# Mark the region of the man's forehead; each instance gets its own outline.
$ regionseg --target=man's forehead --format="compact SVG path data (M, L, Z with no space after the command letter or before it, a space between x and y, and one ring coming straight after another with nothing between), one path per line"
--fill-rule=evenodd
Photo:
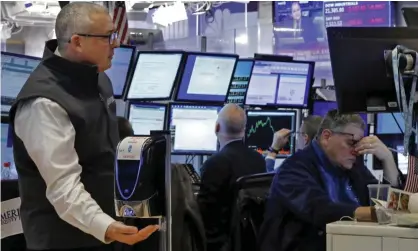
M91 15L91 19L93 28L96 32L105 33L103 34L111 33L115 30L115 26L111 17L108 13L95 13Z

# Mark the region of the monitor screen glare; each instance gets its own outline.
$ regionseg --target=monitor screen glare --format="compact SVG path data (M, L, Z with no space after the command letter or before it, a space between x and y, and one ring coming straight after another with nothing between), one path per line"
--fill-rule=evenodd
M173 138L173 146L172 148L174 153L191 153L210 154L216 152L217 148L217 138L215 134L215 127L218 114L221 108L220 106L189 105L188 105L175 104L171 106L170 116L171 114L170 123L170 128Z
M127 99L166 99L170 98L171 94L182 59L182 53L140 53L135 68L129 90L128 89Z
M9 129L9 125L2 122L1 127L1 161L2 165L1 170L1 180L17 179L17 173L16 168L14 162L13 150L12 145L11 131Z
M246 92L248 83L250 79L253 66L254 62L253 61L245 60L239 60L237 63L234 73L234 74L231 86L229 90L229 91L227 99L227 103L244 104L245 92Z
M309 63L291 62L282 62L260 61L256 60L254 65L247 93L245 104L250 105L256 105L263 106L270 105L294 107L306 107L307 105L310 87L312 79L312 68Z
M134 48L119 47L114 49L114 53L112 61L112 67L105 71L112 83L114 95L118 97L118 96L122 96L127 80L127 76L129 71L131 60L134 50Z
M237 58L233 56L227 56L223 55L218 56L210 55L197 55L192 54L188 55L181 82L180 83L177 98L178 100L187 101L198 101L221 102L225 102L229 85L230 84Z
M133 128L135 135L150 135L151 131L158 130L163 130L164 128L166 111L166 107L161 105L145 104L137 104L133 103L135 104L130 104L129 109L129 120Z
M257 151L262 154L266 154L272 142L271 141L275 132L283 128L287 128L291 130L291 131L295 131L296 117L296 113L292 111L248 111L247 116L246 135L246 143L248 147ZM284 157L289 156L293 154L294 144L294 138L292 135L288 144L284 148L279 150L279 154L278 157Z
M30 75L38 65L42 59L37 59L20 55L15 55L1 54L1 113L8 113L10 109L18 94L29 77Z

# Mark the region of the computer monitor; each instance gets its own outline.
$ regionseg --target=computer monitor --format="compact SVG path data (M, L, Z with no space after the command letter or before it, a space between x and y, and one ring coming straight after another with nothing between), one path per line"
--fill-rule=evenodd
M215 127L218 114L222 107L213 105L187 104L175 103L171 103L169 110L169 125L172 135L172 152L175 154L214 154L217 150L217 138L215 134Z
M418 28L418 8L416 7L408 7L406 8L402 8L402 10L403 16L408 27Z
M239 59L236 66L234 73L233 79L228 92L227 103L244 104L245 93L246 93L248 83L251 76L254 61L250 59Z
M267 61L255 60L255 62L245 98L245 104L252 106L269 106L278 107L301 108L306 108L308 104L309 95L313 80L314 63L312 62L295 61L289 62Z
M183 73L176 95L176 100L179 101L205 102L210 103L214 102L219 103L225 103L228 92L228 89L233 77L234 70L239 56L232 54L197 53L188 53Z
M128 81L129 77L128 75L133 63L135 52L135 46L130 46L122 45L119 47L114 49L114 53L112 61L112 67L105 71L108 76L112 82L113 90L115 98L121 98L124 92L125 87Z
M126 98L129 100L168 100L171 98L174 87L180 76L180 70L182 66L184 55L184 53L180 51L140 51L136 60L132 76L128 89Z
M344 27L331 27L327 29L331 61L337 100L339 111L344 113L355 112L399 112L401 106L398 102L393 77L387 73L393 73L391 69L385 62L385 50L391 51L398 45L402 45L412 50L418 51L418 33L416 29L401 27L384 28L382 27L358 27L354 28ZM412 80L404 81L405 89L409 94L412 84Z
M41 58L5 52L1 52L1 114L8 114L11 107L17 96L31 74L41 61Z
M17 179L17 173L14 161L13 151L12 138L12 133L9 127L9 124L2 121L1 126L1 161L2 165L1 168L1 180Z
M378 113L376 116L376 134L403 134L405 131L405 121L401 113Z
M275 132L283 128L287 128L295 133L296 127L296 111L288 110L274 110L270 111L264 110L247 110L247 119L245 141L248 147L257 151L262 154L266 154L272 143L273 136ZM294 153L295 145L295 137L291 136L288 144L282 149L280 149L278 157L286 157L291 155Z
M133 128L135 135L151 135L151 131L155 131L164 130L165 126L167 106L163 104L133 102L129 102L128 114L128 118Z

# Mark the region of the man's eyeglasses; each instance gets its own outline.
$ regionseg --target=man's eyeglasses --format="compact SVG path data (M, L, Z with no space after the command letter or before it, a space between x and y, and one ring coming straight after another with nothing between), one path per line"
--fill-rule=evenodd
M109 40L109 44L113 44L117 42L118 40L118 34L117 32L113 32L113 33L105 35L90 34L76 33L75 35L87 37L103 38L107 38ZM70 39L69 42L71 41Z
M349 136L351 137L350 142L348 142L346 143L350 145L348 146L355 147L357 144L361 139L356 140L354 139L355 135L350 133L343 132L337 131L330 131L334 134L337 134L345 136Z

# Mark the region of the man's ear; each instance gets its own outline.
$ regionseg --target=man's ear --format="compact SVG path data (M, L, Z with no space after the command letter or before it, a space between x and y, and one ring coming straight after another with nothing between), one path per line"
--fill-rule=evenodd
M215 126L215 134L219 133L220 129L220 124L217 122Z

